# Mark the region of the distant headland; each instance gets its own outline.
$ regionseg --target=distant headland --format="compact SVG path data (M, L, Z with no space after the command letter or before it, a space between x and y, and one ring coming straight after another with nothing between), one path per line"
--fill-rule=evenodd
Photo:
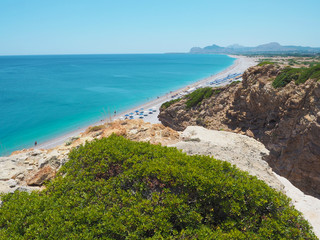
M297 46L283 46L276 42L272 42L254 47L249 47L243 46L236 44L225 47L222 47L214 44L210 46L207 46L203 48L199 47L195 47L191 48L189 53L200 54L209 54L207 53L216 54L248 54L252 55L257 54L320 54L320 47L315 48L311 47Z

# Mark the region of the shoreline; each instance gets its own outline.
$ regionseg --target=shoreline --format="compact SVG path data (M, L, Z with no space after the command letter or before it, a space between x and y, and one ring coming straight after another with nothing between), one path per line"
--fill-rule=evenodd
M111 117L107 119L101 120L89 125L67 133L61 136L53 138L33 148L26 149L26 152L20 151L24 157L20 157L20 158L25 165L25 171L31 171L28 168L36 166L34 162L23 162L30 157L39 161L41 155L36 155L41 151L34 151L32 155L27 155L28 151L32 151L34 149L50 149L44 153L51 157L60 154L59 156L66 156L66 155L72 146L66 148L64 143L72 137L78 135L83 132L89 127L106 123L117 119L127 113L133 112L137 109L143 108L147 109L156 107L158 110L162 103L173 98L170 96L200 85L206 86L208 82L221 78L223 78L230 74L237 72L241 72L241 73L249 67L258 64L255 62L257 58L238 56L231 56L237 58L232 65L218 73L183 87L175 91L139 105L128 110L121 112L115 116ZM314 233L319 237L320 235L320 222L318 216L320 212L320 200L312 196L305 194L293 185L285 178L273 172L275 176L283 185L285 195L292 199L291 203L296 209L302 213L305 218L313 228ZM3 170L0 183L0 190L10 192L16 191L19 185L13 188L7 184L13 174L12 171L20 171L19 166L17 163L17 159L19 159L19 155L7 158L7 160L0 163L1 167ZM145 122L155 123L158 121L157 117L159 112L157 111L144 119ZM214 87L225 85L229 83L227 82L213 86ZM12 175L7 175L6 171L11 171ZM57 146L62 148L53 150L51 148L57 147ZM22 189L29 189L26 187L22 186ZM137 135L134 131L133 135Z
M88 128L94 126L101 125L113 121L122 117L126 114L129 114L130 112L134 112L134 110L142 108L147 109L152 108L156 108L156 112L147 116L143 119L145 122L156 123L160 123L157 117L158 115L160 106L165 102L172 99L171 96L172 95L178 94L188 90L188 89L200 86L216 79L225 77L231 74L238 72L243 72L249 67L256 65L255 59L250 57L230 55L227 56L231 57L235 59L234 63L230 66L222 71L183 87L152 100L129 109L118 113L114 116L109 116L105 119L98 121L80 128L53 138L46 141L35 146L29 149L48 149L53 148L60 145L64 143L69 139L78 135L83 132Z

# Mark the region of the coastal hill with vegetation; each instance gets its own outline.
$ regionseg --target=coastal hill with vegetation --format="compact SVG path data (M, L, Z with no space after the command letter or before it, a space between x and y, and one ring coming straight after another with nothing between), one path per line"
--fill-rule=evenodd
M201 88L183 98L164 103L161 108L160 120L166 125L172 124L172 128L159 124L152 124L139 120L119 120L88 128L85 132L61 145L49 150L33 149L14 152L11 156L0 158L0 166L3 170L0 174L0 191L8 193L1 195L0 208L0 239L204 239L317 239L310 224L315 225L315 234L320 233L317 221L305 212L301 213L296 210L297 200L291 201L285 194L285 187L265 161L264 157L274 155L274 150L268 151L263 144L243 134L259 139L264 139L263 124L264 114L259 118L251 114L260 131L256 132L254 128L245 128L244 122L232 115L233 111L224 111L227 106L239 104L243 107L243 96L248 96L252 112L257 107L265 108L257 100L259 89L268 84L263 97L268 98L267 93L273 93L274 101L284 98L279 92L290 89L286 96L289 103L294 89L296 95L311 103L303 105L310 114L310 126L304 129L307 122L302 122L299 136L304 137L301 133L308 133L311 142L318 132L308 132L309 127L318 128L318 66L311 59L293 60L295 71L280 64L284 59L277 59L266 59L257 66L247 70L243 76L243 83L236 82L221 88ZM234 112L243 119L250 114L234 107ZM303 90L314 97L313 101L299 93ZM280 126L288 129L292 121L287 118L288 124ZM189 125L196 125L219 130L215 131ZM298 152L316 144L311 145L302 145ZM227 114L230 122L220 121ZM296 114L293 110L286 109L285 113ZM276 82L285 83L278 86L272 86ZM305 64L311 67L297 68ZM210 114L215 112L215 117L210 118ZM301 155L297 154L298 160L301 161ZM242 134L227 132L222 130L237 132ZM235 125L241 126L232 130ZM175 131L184 129L184 132ZM265 146L270 149L270 144Z
M320 172L320 144L319 140L320 132L320 65L313 65L309 67L285 66L281 64L268 61L262 62L256 66L250 68L244 73L242 82L234 82L230 85L218 88L206 88L200 89L178 100L166 103L162 106L159 118L164 125L180 131L190 126L202 126L209 129L221 130L244 134L254 138L263 143L270 152L267 161L274 171L287 178L296 186L306 193L319 197L320 193L318 173Z
M31 192L17 191L1 196L0 219L0 239L317 239L309 225L295 209L285 195L271 188L267 184L227 163L208 156L189 156L174 148L142 142L135 142L114 134L109 137L92 141L73 149L69 155L69 160L60 168L55 179L45 185L45 189L40 192Z
M225 47L223 47L213 44L214 45L203 47L205 48L195 47L191 48L189 53L198 54L209 54L207 53L214 54L247 54L251 55L260 54L285 54L283 55L292 54L296 54L298 55L303 54L320 55L320 48L305 47L299 46L283 46L276 42L272 42L270 43L264 44L254 47L247 47L236 44Z

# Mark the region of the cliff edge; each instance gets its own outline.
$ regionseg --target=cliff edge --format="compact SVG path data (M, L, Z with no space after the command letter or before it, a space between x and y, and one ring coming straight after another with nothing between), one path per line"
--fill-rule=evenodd
M212 96L203 100L193 107L187 107L188 97L161 109L159 119L164 125L180 131L191 125L197 125L210 129L230 131L247 135L256 139L264 144L271 153L266 159L273 170L288 179L296 186L304 192L320 198L320 97L320 82L314 79L309 79L301 84L296 84L293 80L282 87L276 88L272 86L274 80L285 71L283 67L271 64L266 64L249 68L243 75L243 82L236 84L236 83L214 90Z

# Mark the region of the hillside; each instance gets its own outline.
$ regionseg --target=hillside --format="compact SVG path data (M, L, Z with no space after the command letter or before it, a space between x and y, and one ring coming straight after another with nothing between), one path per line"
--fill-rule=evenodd
M105 209L99 214L100 205L91 204L96 202L89 193L91 188L96 186L95 191L104 192L99 199L104 205L108 200L108 193L99 182L92 181L86 177L93 173L112 175L116 174L111 182L117 178L119 167L106 162L107 156L126 158L127 150L132 147L130 158L135 159L141 163L147 159L137 145L120 139L104 140L113 133L135 141L148 141L154 144L161 144L174 146L192 155L197 154L211 155L218 159L234 164L239 168L262 180L274 189L284 192L294 199L290 204L295 206L314 227L315 233L319 235L320 224L318 218L320 209L314 199L301 193L297 198L296 190L284 186L283 181L279 181L263 158L268 155L268 151L262 144L251 138L239 134L229 133L221 130L229 130L226 125L222 125L218 132L196 127L188 127L182 134L160 124L151 124L133 120L113 122L90 128L85 132L62 145L50 150L26 150L14 153L10 157L0 158L0 165L4 171L0 171L0 191L5 191L13 193L2 198L4 209L1 213L4 221L0 223L0 239L11 239L13 234L20 239L28 239L35 234L35 229L40 229L43 222L46 227L36 233L43 238L53 237L66 239L71 237L85 239L99 238L114 239L142 239L153 232L156 239L160 236L167 238L183 238L195 236L199 239L206 239L213 237L220 239L229 238L240 239L279 238L284 236L281 229L285 229L286 235L293 239L300 237L315 239L308 226L296 211L290 207L289 212L290 224L276 214L266 223L264 215L260 220L267 224L272 223L277 218L277 225L268 226L269 230L264 232L266 225L251 222L246 220L246 212L241 212L241 217L237 218L233 215L221 225L207 225L201 221L194 226L194 222L184 222L183 226L189 226L187 230L181 230L181 225L177 228L174 222L167 218L158 224L153 223L158 220L158 215L151 214L146 217L144 212L134 211L133 217L131 209L140 209L140 204L127 206L128 213L117 212L118 205L113 205L114 209ZM212 98L229 94L242 84L234 85L214 90L206 88L194 92L191 99L184 99L172 104L165 104L169 109L176 104L184 104L184 109L180 109L181 114L189 112L195 113L202 104ZM162 161L166 166L161 175L167 180L174 176L173 182L177 180L176 175L166 175L174 162L167 162L171 153L161 148L148 147L148 152L156 153L152 158L160 168ZM266 81L272 83L275 78L282 80L287 79L279 76L292 72L278 66L262 63L257 68L266 69L270 76ZM249 176L247 187L254 189L255 185L272 195L275 191L260 185L256 178ZM296 81L304 79L308 76L317 76L317 66L308 70L301 69ZM126 220L114 222L110 221L106 222L104 215L110 213L126 216ZM190 165L181 176L184 180L199 167L207 168L197 162L196 166ZM65 173L70 172L81 177L70 181L61 179L61 173ZM192 175L193 182L211 174L208 170L199 173L199 178ZM276 199L283 203L281 209L286 208L286 201L282 194L277 193ZM94 165L85 163L94 159L98 165L87 171L86 168ZM167 226L171 226L173 230L154 228L163 223ZM237 193L244 185L233 185L237 190L230 188L230 192ZM154 172L152 162L146 162L151 172L158 174L158 170ZM175 157L180 159L179 164L184 157L177 152L172 152ZM40 195L33 193L25 193L35 189L42 189ZM207 118L199 117L195 120L202 125ZM128 229L127 219L138 219L132 223ZM240 218L246 225L245 229L237 222ZM73 147L77 155L67 155ZM95 141L85 147L80 147L87 141ZM103 173L98 169L105 167L109 169ZM229 176L221 182L225 184L230 180ZM246 201L242 203L241 208L247 208ZM79 168L75 166L83 161L84 165ZM55 175L57 179L48 184L47 180L54 179ZM22 215L24 220L24 224L18 221ZM266 198L262 193L256 191L257 195ZM203 189L202 182L197 182L198 186ZM285 81L287 86L278 88L282 89L292 84ZM122 190L113 196L122 198L119 194ZM290 217L290 213L295 214L294 218ZM103 148L106 140L109 144ZM244 191L246 197L251 194ZM62 220L60 212L65 214ZM99 141L99 148L94 146ZM71 188L76 185L76 192ZM155 219L151 224L148 219ZM264 79L261 72L260 81ZM200 216L206 218L210 215L203 215ZM142 217L145 221L140 225ZM258 219L261 214L256 212ZM193 161L191 157L186 162ZM58 191L62 189L65 195ZM157 182L151 181L152 186ZM183 167L178 165L179 171ZM148 198L143 200L147 204ZM100 235L104 231L104 238ZM241 128L238 132L244 133ZM69 165L69 160L74 163ZM16 226L21 226L17 231ZM164 151L164 155L158 154ZM161 211L167 211L164 207ZM249 130L246 134L251 135ZM56 206L54 201L59 202ZM83 209L84 204L88 207ZM236 197L241 198L241 194ZM255 208L259 206L249 206ZM113 229L108 228L112 225Z
M69 156L69 160L59 171L56 178L41 192L28 193L19 191L3 196L0 211L0 239L272 239L317 239L308 224L292 206L286 196L267 186L264 182L241 171L227 162L222 162L206 156L187 156L176 149L140 142L134 142L112 134L110 137L92 141L72 150Z
M187 103L191 101L190 96L180 100L161 110L159 118L162 123L176 130L184 130L187 126L198 125L211 129L229 131L245 134L254 138L265 144L270 153L267 161L274 171L287 178L296 186L306 193L320 197L320 181L319 177L320 167L320 85L317 67L302 70L284 68L273 64L260 64L262 65L250 68L244 73L242 83L234 84L218 89L212 90L212 95L195 104L190 108Z
M214 54L320 54L320 48L305 47L299 46L283 46L276 42L272 42L270 43L264 44L254 47L247 47L236 44L225 47L223 47L213 44L214 45L203 47L205 48L195 47L191 48L189 53L200 54L209 54L207 53Z

